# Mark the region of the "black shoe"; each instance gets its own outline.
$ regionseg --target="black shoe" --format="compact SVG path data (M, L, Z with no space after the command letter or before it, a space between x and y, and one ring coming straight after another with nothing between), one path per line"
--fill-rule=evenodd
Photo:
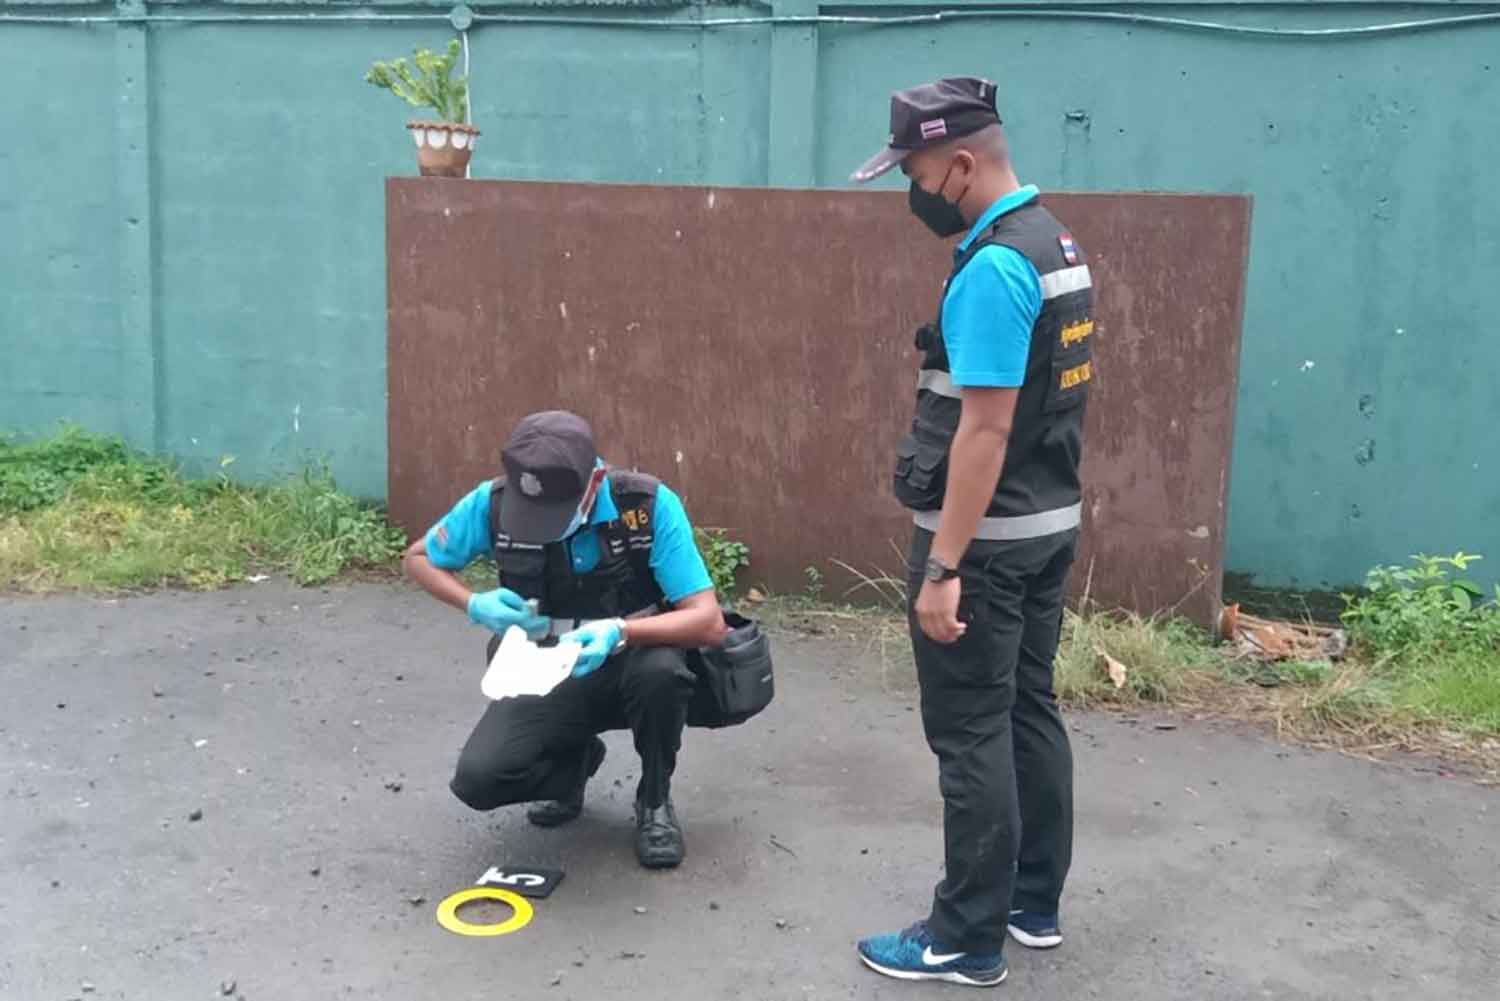
M531 805L526 815L532 824L543 827L556 827L576 819L582 812L585 788L588 781L598 770L606 754L606 745L596 735L589 746L587 766L574 794L565 800L542 801Z
M661 806L652 808L645 807L638 801L636 805L636 817L637 825L636 848L638 859L642 866L649 869L675 868L682 862L685 852L683 834L672 805L669 800Z

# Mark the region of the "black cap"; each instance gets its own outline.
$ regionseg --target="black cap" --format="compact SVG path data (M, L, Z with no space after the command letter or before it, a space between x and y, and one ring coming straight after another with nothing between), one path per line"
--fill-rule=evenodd
M529 415L519 422L502 451L502 461L507 481L502 497L499 519L501 530L519 542L542 543L558 540L571 523L590 482L598 457L590 427L584 419L567 411L547 411Z
M903 161L911 152L926 147L940 145L1001 123L995 104L996 88L989 80L971 77L954 77L942 79L892 93L890 108L890 135L887 148L873 156L851 175L851 182L865 183L882 175Z

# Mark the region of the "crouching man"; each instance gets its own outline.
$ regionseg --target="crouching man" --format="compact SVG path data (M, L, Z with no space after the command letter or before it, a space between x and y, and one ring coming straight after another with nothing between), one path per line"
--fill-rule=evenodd
M465 611L473 622L492 630L491 653L505 630L518 625L534 638L547 634L583 647L571 676L546 695L509 698L490 703L462 749L451 785L454 795L477 811L530 802L530 822L547 828L567 823L581 814L586 782L599 768L607 749L598 734L612 729L631 729L642 770L635 801L637 857L646 868L674 868L684 859L684 841L669 792L695 679L687 664L687 650L720 642L725 631L723 616L682 502L665 484L645 474L610 469L598 456L589 424L571 412L551 411L529 415L518 424L502 452L503 476L481 483L405 552L405 573L439 600ZM456 573L487 552L496 559L500 587L473 593Z

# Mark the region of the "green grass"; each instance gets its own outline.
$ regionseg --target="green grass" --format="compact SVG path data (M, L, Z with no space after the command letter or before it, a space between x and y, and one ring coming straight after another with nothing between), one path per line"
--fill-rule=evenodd
M170 586L213 588L259 573L283 572L304 583L322 582L353 568L392 567L405 539L376 509L341 493L327 471L309 470L265 486L241 486L223 474L209 479L188 479L166 461L132 452L119 438L67 427L53 436L28 442L0 436L0 590L43 592L62 589L114 590ZM733 594L736 574L749 564L749 548L717 528L698 531L697 541L716 587L726 596ZM495 587L494 563L484 558L463 574L473 588Z
M1345 660L1266 663L1234 657L1232 649L1214 644L1201 630L1178 620L1151 620L1132 615L1094 613L1083 616L1068 613L1056 669L1058 697L1077 706L1157 703L1221 708L1236 700L1243 708L1274 703L1280 723L1288 727L1329 727L1383 734L1438 728L1472 737L1500 737L1500 653L1476 645L1456 649L1426 648L1391 657L1358 645ZM1102 652L1126 667L1126 684L1118 689L1109 678Z
M1353 618L1363 625L1349 629L1355 644L1344 660L1267 663L1236 656L1235 651L1184 620L1091 609L1066 612L1055 669L1055 687L1060 701L1077 708L1128 708L1156 706L1273 722L1282 734L1346 747L1405 746L1451 753L1453 735L1473 747L1490 747L1486 766L1500 770L1500 760L1493 760L1494 738L1500 737L1500 643L1494 642L1492 605L1467 606L1452 596L1451 583L1442 585L1460 610L1435 626L1425 614L1413 614L1407 599L1385 595L1381 600L1389 615L1371 607ZM821 593L774 597L758 606L763 617L783 627L856 641L859 659L892 687L910 687L912 672L904 613L905 583L886 574L868 576L834 560L833 565L854 575L856 583L844 599L861 598L878 606L855 608L821 601ZM1371 635L1398 637L1398 653L1371 641ZM1118 686L1108 672L1112 661L1125 671Z
M1280 726L1337 728L1349 734L1410 734L1433 729L1484 739L1500 735L1500 608L1461 574L1481 557L1461 553L1448 557L1414 556L1408 565L1374 568L1360 593L1345 595L1344 620L1352 645L1347 657L1337 663L1325 661L1269 663L1237 658L1191 626L1170 620L1147 620L1128 615L1069 615L1056 674L1060 697L1078 704L1142 701L1186 703L1224 701L1225 694L1238 695L1241 703L1274 701ZM1109 680L1100 654L1107 653L1126 666L1127 684L1118 690ZM1278 694L1253 701L1245 690L1249 686Z
M1386 692L1393 709L1416 719L1471 733L1489 735L1500 734L1500 655L1492 651L1470 650L1416 657L1405 662L1396 670L1386 669L1375 674L1373 682Z
M719 595L728 598L736 593L739 570L750 566L750 551L747 544L731 538L727 530L720 528L709 528L697 527L695 531L695 543L704 561L714 587Z
M1056 688L1062 701L1082 707L1156 704L1254 715L1270 711L1283 730L1408 736L1436 730L1482 741L1500 736L1500 608L1459 576L1477 557L1459 554L1453 557L1414 557L1411 566L1375 568L1361 593L1344 598L1352 648L1345 661L1266 664L1236 658L1195 627L1179 620L1090 610L1066 616L1056 670ZM68 428L48 438L27 442L0 437L0 590L43 592L62 589L122 590L166 586L214 588L260 573L284 573L303 583L317 583L360 568L392 569L405 539L380 510L343 494L325 470L309 470L265 486L238 485L225 476L191 480L165 461L134 453L119 439ZM821 602L822 574L810 568L807 594L759 604L760 613L792 629L858 639L889 682L910 676L902 580L862 577L845 599L875 602L880 608L838 606ZM750 553L724 531L700 531L698 541L722 594L729 594ZM465 577L476 587L493 587L493 564L480 560ZM1123 685L1108 675L1111 660L1124 668Z
M173 585L200 588L214 588L259 573L285 573L304 584L326 581L349 569L389 565L405 541L401 532L388 524L380 511L341 493L327 471L311 469L266 486L243 486L222 475L212 479L188 479L167 462L131 452L119 439L68 428L49 438L30 442L0 441L0 589L40 592L62 589L133 589Z
M1344 620L1354 644L1354 662L1365 669L1364 684L1395 713L1415 721L1476 734L1500 734L1500 600L1488 600L1481 589L1464 575L1482 556L1460 552L1450 556L1413 555L1406 564L1372 568L1360 593L1345 595Z
M1092 612L1083 615L1069 610L1065 618L1054 679L1058 697L1079 707L1103 703L1178 702L1227 676L1226 659L1202 631L1181 619L1154 619L1133 614ZM1108 657L1124 668L1124 684L1118 687L1108 673Z

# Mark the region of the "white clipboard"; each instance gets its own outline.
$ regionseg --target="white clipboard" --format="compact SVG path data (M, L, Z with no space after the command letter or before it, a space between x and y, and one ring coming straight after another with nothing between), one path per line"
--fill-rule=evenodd
M481 691L491 700L527 695L544 696L569 676L583 647L575 642L562 643L549 647L541 647L531 641L521 627L511 626L503 635L500 643L481 682Z

